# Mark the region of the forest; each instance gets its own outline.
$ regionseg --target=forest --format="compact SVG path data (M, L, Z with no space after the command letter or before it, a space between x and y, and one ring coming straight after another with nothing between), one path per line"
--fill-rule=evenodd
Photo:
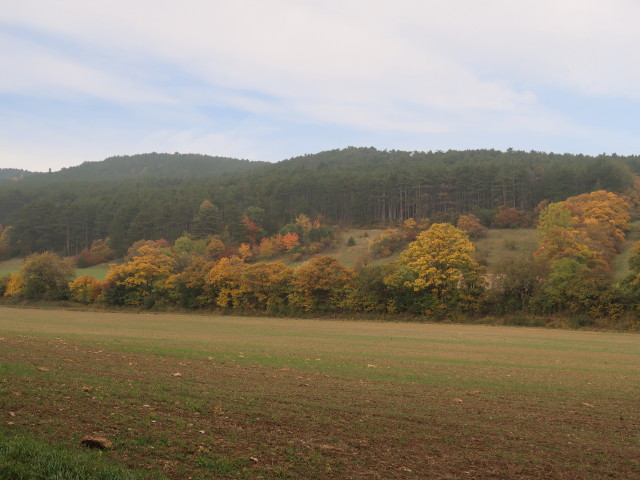
M172 243L185 232L192 232L199 206L206 200L216 207L219 217L217 232L235 242L246 240L242 219L247 209L258 208L264 212L261 227L269 234L274 234L302 213L314 218L321 217L327 225L388 226L412 218L428 218L432 221L454 222L461 214L474 213L486 227L500 207L532 212L541 201L557 202L571 196L602 189L613 192L624 192L633 186L633 173L640 172L640 157L563 155L534 152L483 150L427 152L381 151L372 148L353 147L289 159L273 164L200 155L154 154L110 158L102 162L89 162L57 172L27 175L18 180L0 179L0 224L13 226L12 247L16 254L24 255L51 250L65 256L74 255L87 248L96 240L109 237L116 253L123 256L132 243L141 239L164 239Z
M72 300L78 303L117 307L202 309L278 315L354 313L416 315L435 319L524 314L536 317L570 314L579 327L603 320L635 328L640 290L640 246L632 250L627 278L615 282L612 267L640 206L635 157L594 157L489 151L410 153L350 148L268 164L193 155L154 154L114 158L54 173L22 176L20 180L4 181L1 193L5 227L0 226L0 256L26 255L21 271L0 278L0 294L10 299ZM534 254L506 262L490 276L472 244L488 228L535 228L538 246ZM337 242L336 233L344 225L387 228L369 245L370 253L348 268L323 252ZM75 278L74 269L116 260L103 281L85 275ZM378 264L371 261L400 251L396 261Z

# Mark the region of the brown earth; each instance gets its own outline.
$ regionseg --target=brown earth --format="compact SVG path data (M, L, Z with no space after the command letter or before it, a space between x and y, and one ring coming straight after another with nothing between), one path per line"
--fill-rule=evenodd
M422 479L561 479L640 478L640 401L637 394L638 376L606 371L559 371L550 376L546 369L507 370L497 365L441 364L440 379L450 376L450 381L419 382L396 375L393 368L385 378L381 357L364 367L377 375L329 374L298 367L248 363L240 352L237 361L214 358L187 358L171 355L131 353L90 342L57 338L42 338L3 334L0 344L0 411L5 417L0 433L27 431L54 442L79 449L79 439L86 435L100 435L116 444L109 457L124 464L162 472L170 478ZM458 378L488 379L500 374L506 384L519 375L523 388L498 388L489 380L484 388L471 388Z

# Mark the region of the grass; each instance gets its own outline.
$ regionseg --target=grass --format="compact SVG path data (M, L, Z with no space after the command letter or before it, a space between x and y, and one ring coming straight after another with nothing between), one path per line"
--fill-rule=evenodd
M150 477L149 472L143 472L126 469L118 465L114 465L109 462L108 455L98 451L85 451L65 449L47 444L30 436L18 435L6 435L0 434L0 480L37 480L41 479L70 480L139 480ZM166 477L153 473L154 478L161 479Z
M80 436L96 432L109 437L117 447L107 453L111 462L177 479L231 478L298 479L433 478L588 478L639 478L640 418L636 398L640 383L640 335L440 324L366 322L156 314L102 313L0 308L0 410L5 415L0 427L5 436L25 435L53 442L66 451L77 451Z
M86 274L91 276L99 280L104 280L109 269L109 263L103 263L87 268L77 268L75 272L76 278ZM0 262L0 276L4 276L18 271L21 268L24 258L14 258Z
M91 267L83 268L76 268L76 278L82 275L88 275L98 280L104 280L110 268L110 264L106 263L95 265Z
M0 261L0 276L4 276L17 271L21 268L23 260L22 258L13 258L8 260Z
M369 255L369 244L385 230L377 229L360 230L358 229L343 230L340 234L340 240L337 247L326 253L335 257L340 263L352 269L360 257L363 258ZM351 236L355 241L355 245L351 246L347 246L347 242Z
M616 256L613 263L614 279L620 281L626 277L630 272L628 262L631 256L631 251L634 244L640 240L640 221L631 222L631 229L626 236L626 240L622 246L620 254Z
M490 274L500 273L495 269L506 261L525 257L530 258L537 248L537 241L535 229L489 229L484 237L474 241L474 245L476 249L477 256L485 261L487 266L487 273Z

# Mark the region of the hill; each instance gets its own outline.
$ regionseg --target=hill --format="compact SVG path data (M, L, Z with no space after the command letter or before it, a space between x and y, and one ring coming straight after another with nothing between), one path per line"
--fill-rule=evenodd
M199 206L205 199L217 206L219 218L215 228L234 242L243 241L246 235L241 216L251 207L261 210L261 228L272 235L302 212L313 218L322 217L325 224L377 228L395 224L410 217L429 218L433 221L454 221L459 215L471 212L479 216L487 226L500 205L531 212L541 200L556 201L601 188L620 193L632 187L634 173L640 164L637 157L565 155L531 152L484 150L429 152L382 151L372 148L350 148L287 159L274 164L192 154L149 154L108 158L101 162L90 162L56 172L28 176L18 183L0 179L0 225L14 225L14 244L24 255L35 251L52 250L71 256L98 238L111 237L118 252L123 253L135 240L164 238L170 241L191 230Z
M163 153L154 153L145 154L116 156L100 161L85 162L78 166L64 168L57 172L43 173L34 173L13 169L1 169L0 173L7 170L6 176L0 174L0 178L9 178L12 171L13 176L31 174L29 181L40 184L45 183L50 185L61 182L90 182L123 181L150 179L168 179L181 180L200 177L213 177L241 173L268 163L222 157L195 154Z
M20 169L12 168L0 168L0 180L14 180L12 181L20 180L26 177L35 174L32 172Z

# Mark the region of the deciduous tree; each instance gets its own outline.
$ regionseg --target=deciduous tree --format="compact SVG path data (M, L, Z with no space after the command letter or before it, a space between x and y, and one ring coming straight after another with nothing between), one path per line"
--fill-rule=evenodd
M432 297L435 301L434 311L428 313L445 312L451 310L470 308L483 291L482 267L470 256L475 249L465 233L448 223L436 223L419 235L401 255L399 266L406 276L404 283L418 293Z

